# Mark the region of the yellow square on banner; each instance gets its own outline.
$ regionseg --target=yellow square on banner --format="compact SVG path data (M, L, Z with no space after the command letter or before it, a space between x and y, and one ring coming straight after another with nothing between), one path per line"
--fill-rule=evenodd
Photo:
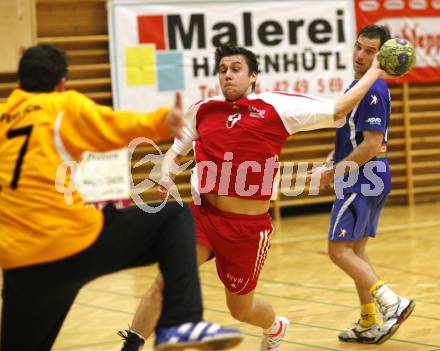
M152 85L156 83L156 74L155 51L153 47L134 47L130 48L126 48L125 54L126 56L126 75L128 87L129 86Z

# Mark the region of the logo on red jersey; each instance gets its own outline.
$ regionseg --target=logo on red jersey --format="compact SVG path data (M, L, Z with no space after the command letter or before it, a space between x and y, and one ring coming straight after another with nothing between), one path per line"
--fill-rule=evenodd
M227 128L231 128L242 118L241 113L236 113L229 116L228 117L226 123Z
M266 110L261 110L256 108L256 107L249 105L249 112L250 110L249 116L255 118L264 118L264 116L266 112Z

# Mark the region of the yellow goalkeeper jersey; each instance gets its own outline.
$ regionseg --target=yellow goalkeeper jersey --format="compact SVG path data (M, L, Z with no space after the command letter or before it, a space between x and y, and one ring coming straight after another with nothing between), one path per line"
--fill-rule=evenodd
M82 251L95 241L103 225L103 216L101 211L86 205L77 191L72 194L73 204L66 203L63 193L58 192L55 187L55 182L58 166L65 161L78 161L84 151L104 152L128 146L132 139L142 136L158 141L168 140L171 136L168 130L166 116L170 109L164 108L146 114L117 111L97 104L78 92L73 91L32 94L19 89L13 91L6 102L0 105L0 267L7 269L48 262L64 258Z

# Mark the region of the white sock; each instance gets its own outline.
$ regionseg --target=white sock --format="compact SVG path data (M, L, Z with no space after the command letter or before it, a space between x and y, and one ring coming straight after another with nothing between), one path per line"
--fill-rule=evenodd
M372 293L374 297L378 302L381 306L389 306L394 304L398 302L398 296L389 288L384 284L383 284Z
M275 333L278 329L278 326L279 322L277 317L275 317L275 319L273 323L269 328L265 329L263 329L263 333L266 334L271 334Z

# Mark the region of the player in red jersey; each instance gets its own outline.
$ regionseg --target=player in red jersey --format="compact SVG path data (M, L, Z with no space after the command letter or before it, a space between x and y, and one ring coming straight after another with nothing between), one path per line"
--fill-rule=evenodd
M285 92L267 92L259 94L254 93L258 72L258 63L254 53L244 48L225 45L216 50L215 56L222 95L198 102L189 108L185 116L185 124L182 135L176 139L164 159L160 192L166 196L175 176L176 165L180 164L181 158L191 150L195 141L194 151L197 166L193 173L201 197L191 205L196 222L199 265L215 255L218 274L225 287L227 304L232 316L240 321L261 327L264 331L260 350L278 350L289 325L288 318L276 316L269 302L254 297L254 291L269 249L272 230L271 219L268 212L274 179L278 169L278 157L288 136L296 132L343 125L347 114L360 100L377 79L386 75L376 62L353 89L336 101Z

